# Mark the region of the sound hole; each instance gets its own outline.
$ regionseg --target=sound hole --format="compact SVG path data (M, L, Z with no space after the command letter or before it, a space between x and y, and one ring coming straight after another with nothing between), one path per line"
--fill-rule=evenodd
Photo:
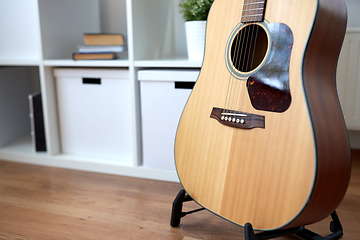
M241 29L235 37L232 43L231 50L231 60L233 64L236 69L242 72L248 72L253 70L259 66L263 60L266 54L268 46L268 40L267 35L264 29L260 26L256 24L250 24Z

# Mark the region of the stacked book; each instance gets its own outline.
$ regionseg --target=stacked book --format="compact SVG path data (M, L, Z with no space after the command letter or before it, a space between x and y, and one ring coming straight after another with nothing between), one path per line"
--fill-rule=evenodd
M126 50L126 44L124 36L121 34L99 34L85 33L83 36L85 45L78 46L78 51L73 53L72 58L75 60L104 60L117 59L118 53L122 52Z

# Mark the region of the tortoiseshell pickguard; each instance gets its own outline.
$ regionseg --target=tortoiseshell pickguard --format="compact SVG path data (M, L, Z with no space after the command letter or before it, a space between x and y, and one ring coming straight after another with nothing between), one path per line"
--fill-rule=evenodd
M249 77L247 81L247 86L250 99L252 104L255 109L260 110L276 112L283 112L287 110L291 103L291 96L289 82L289 70L290 60L293 43L293 35L291 29L286 25L282 23L273 23L268 24L269 34L271 38L271 46L266 61L259 71Z

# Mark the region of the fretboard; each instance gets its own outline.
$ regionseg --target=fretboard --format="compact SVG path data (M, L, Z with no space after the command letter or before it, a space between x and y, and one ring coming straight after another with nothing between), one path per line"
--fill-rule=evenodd
M265 7L266 0L244 0L244 4L243 9L241 22L244 23L255 22L259 22L263 21L264 17Z

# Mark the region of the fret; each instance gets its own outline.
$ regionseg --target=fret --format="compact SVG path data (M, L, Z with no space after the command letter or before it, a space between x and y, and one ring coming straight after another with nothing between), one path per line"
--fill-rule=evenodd
M253 15L243 15L242 18L251 17L257 16L261 16L264 14L255 14Z
M265 8L257 8L255 9L249 9L243 10L243 12L250 11L262 10Z
M266 2L262 1L258 1L260 2L248 3L244 3L244 6L256 4L263 4Z
M266 0L244 0L243 8L243 12L241 22L244 23L255 22L259 22L263 21L264 17L265 8Z

